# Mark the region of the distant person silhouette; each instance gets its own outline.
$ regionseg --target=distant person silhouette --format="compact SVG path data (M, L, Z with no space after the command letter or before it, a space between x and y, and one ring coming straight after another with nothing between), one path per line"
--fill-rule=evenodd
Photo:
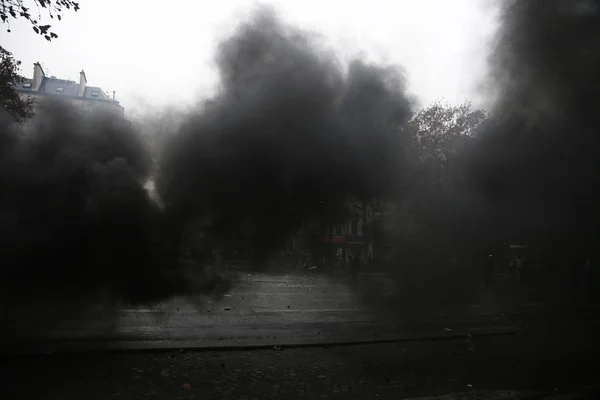
M487 258L485 265L485 281L487 286L488 286L495 283L494 270L495 265L495 261L494 257L491 253Z

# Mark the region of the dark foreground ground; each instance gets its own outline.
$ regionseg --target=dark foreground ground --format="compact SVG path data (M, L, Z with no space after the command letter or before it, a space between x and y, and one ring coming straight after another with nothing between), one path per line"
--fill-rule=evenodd
M541 398L550 393L572 392L600 380L600 347L595 339L599 330L584 322L523 328L519 335L350 346L238 351L185 351L60 354L41 356L5 356L0 359L0 398L5 399L244 399L304 398L309 399L329 398L336 399L396 399L457 392L470 392L474 400L489 390L535 390ZM599 398L596 394L589 394L587 398Z

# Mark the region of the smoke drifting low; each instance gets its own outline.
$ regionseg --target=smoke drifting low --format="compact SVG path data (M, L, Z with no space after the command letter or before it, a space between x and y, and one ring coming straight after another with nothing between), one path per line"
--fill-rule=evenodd
M412 112L400 68L371 65L357 59L345 70L332 54L320 48L318 42L308 34L283 24L268 10L262 9L233 35L220 44L216 57L222 88L201 113L191 116L166 152L159 189L169 213L180 218L211 216L216 239L225 241L244 232L255 248L266 251L280 244L302 219L311 216L329 215L350 196L360 198L386 194L398 188L406 171L405 140L401 128Z
M54 316L61 311L66 319L74 316L67 304L93 304L100 296L135 304L150 303L181 294L215 295L223 290L223 282L183 268L177 262L185 228L192 221L209 216L211 236L222 243L242 235L266 255L305 217L331 214L349 197L362 198L394 193L408 175L402 126L412 113L401 69L373 65L357 60L345 68L309 34L282 24L270 10L261 9L218 47L216 58L221 78L220 92L192 113L170 139L154 143L168 143L154 155L138 133L129 126L107 118L83 119L66 105L41 102L25 136L4 124L1 135L2 150L0 173L0 227L3 304L12 310L19 301L25 309ZM164 209L153 202L143 186L151 175L155 178L157 190ZM19 319L24 315L10 315L7 324Z
M165 218L156 204L151 201L144 187L152 167L150 155L141 137L123 122L101 116L95 119L83 119L77 111L66 104L51 102L40 102L35 116L22 136L19 127L4 125L1 133L0 180L0 259L2 287L2 325L19 330L17 322L29 319L36 321L36 329L48 328L49 320L73 319L87 307L99 301L122 302L137 304L154 302L179 294L212 294L218 282L212 281L198 271L194 277L177 263L177 251L173 246L173 240L164 233Z
M2 323L5 327L24 319L23 310L61 320L73 319L77 310L105 299L143 305L181 294L218 296L228 285L199 268L187 268L177 261L184 246L184 234L189 224L202 220L211 243L227 244L241 241L266 255L278 248L307 216L331 220L348 198L400 197L413 182L416 166L406 122L411 117L411 98L406 94L404 74L399 67L370 64L358 59L345 66L311 34L285 25L269 9L260 9L218 46L215 58L221 80L218 93L172 125L166 120L153 125L165 127L150 147L132 126L99 116L96 120L84 119L66 105L41 102L25 136L9 124L0 124L0 269L2 284ZM461 215L471 226L463 244L470 253L482 253L481 242L523 241L545 247L591 250L599 236L598 184L600 137L596 132L598 125L600 51L596 43L600 36L600 1L521 0L506 3L496 47L491 60L492 80L498 97L485 131L473 140L468 154L471 170L456 178L474 191L456 195L443 211ZM439 287L462 294L460 302L471 295L472 282L459 275L452 278L464 286L448 284L443 265L436 265L438 281L420 270L405 295L408 308L419 311L414 302L435 306L451 297L429 295ZM161 205L152 200L144 186L152 177Z
M494 216L493 225L497 237L536 241L539 246L553 246L553 253L564 251L588 251L599 238L598 188L600 145L597 112L600 102L600 52L597 43L600 38L600 2L593 0L508 1L504 8L501 27L491 61L492 81L498 91L498 99L493 110L489 128L477 143L474 178L485 190L486 199Z

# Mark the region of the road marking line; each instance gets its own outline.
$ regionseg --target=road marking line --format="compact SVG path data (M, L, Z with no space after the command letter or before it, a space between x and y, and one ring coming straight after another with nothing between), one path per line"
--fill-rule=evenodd
M459 400L471 398L475 398L483 400L507 400L511 399L532 397L536 395L540 396L540 392L534 392L506 390L491 390L487 391L483 390L474 390L474 389L468 392L461 392L430 396L405 398L405 400Z
M271 293L243 292L230 292L229 295L225 295L225 297L232 297L237 295L244 296L296 296L300 293L296 292L275 292ZM340 296L354 296L354 293L336 293L332 296L331 292L324 291L322 292L318 292L313 292L308 293L314 297L323 297L328 298L332 297L334 298ZM324 294L328 296L320 296Z
M255 308L253 309L247 309L257 313L315 313L338 312L345 312L368 311L356 308L350 309L280 309L276 310L268 309L259 309ZM202 313L202 311L190 310L183 310L177 311L170 309L158 310L140 309L142 310L128 309L121 309L116 312L127 313L166 313L170 312L181 313Z
M545 305L545 303L544 302L530 301L531 302L527 302L519 303L518 306L529 307L535 307Z
M310 309L306 310L296 309L290 309L272 310L264 309L266 310L257 309L253 309L254 312L259 313L314 313L337 312L346 312L367 311L356 308L353 309Z

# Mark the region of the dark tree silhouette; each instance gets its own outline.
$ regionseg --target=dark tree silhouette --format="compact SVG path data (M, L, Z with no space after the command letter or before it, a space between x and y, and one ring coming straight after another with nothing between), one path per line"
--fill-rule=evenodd
M14 90L14 84L24 79L18 73L18 69L21 62L14 59L10 52L0 46L0 110L6 112L14 121L21 122L25 118L31 116L33 107L33 100L29 98L23 98Z

